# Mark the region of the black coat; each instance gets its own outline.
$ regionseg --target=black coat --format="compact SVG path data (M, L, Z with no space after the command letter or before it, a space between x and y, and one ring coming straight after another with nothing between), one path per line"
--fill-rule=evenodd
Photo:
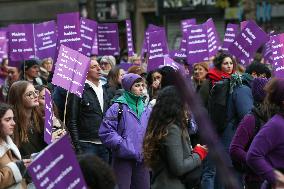
M73 94L69 94L67 106L66 125L70 133L74 147L78 153L81 150L78 141L80 140L95 141L99 141L98 131L103 118L104 114L109 107L109 98L107 94L105 86L103 86L104 108L102 112L99 102L98 98L95 92L90 85L86 83L84 87L84 91L81 99Z

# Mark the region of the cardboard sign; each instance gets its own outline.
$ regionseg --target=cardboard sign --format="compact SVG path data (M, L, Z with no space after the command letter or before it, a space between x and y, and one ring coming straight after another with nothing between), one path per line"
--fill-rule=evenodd
M87 73L89 69L90 62L90 58L89 58L82 54L63 45L61 45L58 56L52 81L53 84L61 87L73 93L81 98L82 96L83 91Z
M73 150L67 135L66 135L61 138L44 149L32 162L28 168L29 175L31 176L34 184L37 189L61 189L65 188L80 189L87 189L85 181Z

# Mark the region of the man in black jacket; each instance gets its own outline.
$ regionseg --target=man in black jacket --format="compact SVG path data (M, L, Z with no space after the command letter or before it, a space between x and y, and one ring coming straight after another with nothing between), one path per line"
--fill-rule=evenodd
M99 138L98 134L98 130L102 120L105 112L108 108L109 104L109 99L106 90L106 88L100 83L101 69L98 63L95 59L91 59L90 69L87 75L87 79L85 83L83 94L81 98L71 93L68 98L67 111L67 120L66 124L70 133L75 149L77 153L89 153L94 154L98 156L105 161L108 162L109 158L109 154L107 149L103 146Z

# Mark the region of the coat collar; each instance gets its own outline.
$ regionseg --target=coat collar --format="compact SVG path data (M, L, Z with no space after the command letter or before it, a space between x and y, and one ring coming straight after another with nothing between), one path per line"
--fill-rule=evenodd
M0 157L3 157L5 153L9 150L11 150L15 156L19 159L21 159L21 155L16 145L15 145L10 137L11 136L7 136L7 138L6 142L4 141L0 146Z

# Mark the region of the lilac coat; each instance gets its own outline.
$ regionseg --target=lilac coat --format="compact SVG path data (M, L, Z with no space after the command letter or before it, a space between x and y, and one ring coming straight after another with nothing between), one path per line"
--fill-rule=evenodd
M101 140L104 145L112 150L114 158L132 159L140 162L143 160L142 153L142 147L144 135L147 127L148 121L151 111L148 107L145 107L140 119L136 115L126 104L123 104L123 111L121 119L119 125L117 118L118 113L119 105L118 103L114 103L107 111L99 129L99 136Z
M246 159L248 165L257 173L264 179L268 181L271 184L275 184L276 180L274 173L274 169L284 170L284 117L278 114L274 115L262 128L255 137L248 151Z

